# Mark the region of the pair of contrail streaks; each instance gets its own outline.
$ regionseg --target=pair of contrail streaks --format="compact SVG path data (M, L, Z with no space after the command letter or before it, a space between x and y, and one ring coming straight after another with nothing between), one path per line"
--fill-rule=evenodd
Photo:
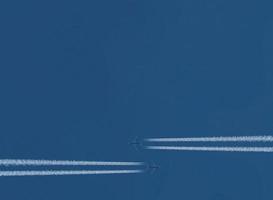
M140 166L144 164L141 162L116 162L94 161L85 161L63 160L42 160L22 159L0 159L0 166L57 166L128 166L126 167L133 166ZM0 171L0 176L49 176L72 175L90 175L111 174L127 174L140 173L144 170L136 169L132 169L128 170L122 169L124 170L38 170L4 171Z
M64 170L56 170L34 171L28 170L30 171L0 171L0 177L3 176L53 176L72 175L90 175L117 174L127 174L140 173L144 171L140 170L76 170L72 170L68 171Z
M170 138L149 138L144 141L148 142L165 143L172 142L176 142L174 143L181 142L273 142L273 136L232 136L226 137L220 136L222 137L198 137ZM177 146L153 145L149 145L145 147L147 148L146 149L158 150L175 151L208 151L229 152L258 152L269 153L273 152L273 147L254 147L226 146Z

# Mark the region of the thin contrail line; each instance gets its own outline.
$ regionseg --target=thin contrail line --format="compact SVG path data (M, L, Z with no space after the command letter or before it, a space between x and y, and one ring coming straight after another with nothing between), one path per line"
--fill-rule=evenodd
M72 166L116 166L136 166L143 165L143 163L141 162L114 162L94 161L78 161L58 160L39 160L21 159L0 159L0 165L24 165L43 166L47 165Z
M145 139L145 141L150 142L273 142L273 136L231 136L227 137L221 136L219 137L192 137L174 138L151 138Z
M236 152L265 152L270 153L268 152L273 152L273 147L217 147L208 147L204 146L200 147L194 147L186 146L188 147L182 146L149 146L145 147L148 149L159 150L164 150L183 151L213 151Z
M51 176L70 175L91 175L110 174L125 174L140 173L144 171L140 170L87 170L71 171L59 170L55 170L49 171L51 170L47 170L45 171L0 171L0 176Z

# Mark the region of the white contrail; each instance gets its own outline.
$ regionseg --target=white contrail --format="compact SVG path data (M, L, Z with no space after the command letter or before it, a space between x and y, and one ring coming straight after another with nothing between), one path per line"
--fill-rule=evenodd
M141 162L114 162L94 161L71 161L63 160L65 161L55 160L39 160L21 159L0 159L0 165L24 165L43 166L49 165L64 166L88 166L134 166L143 165L143 163Z
M45 171L0 171L0 176L51 176L70 175L91 175L110 174L125 174L140 173L144 171L140 170L87 170L71 171L59 170L55 170L49 171L51 170L47 170Z
M153 142L273 142L273 136L231 136L227 137L221 136L219 137L192 137L174 138L149 138L144 141Z
M210 147L204 146L200 147L182 146L148 146L145 148L149 149L158 150L164 150L183 151L216 151L235 152L273 152L273 147L217 147Z

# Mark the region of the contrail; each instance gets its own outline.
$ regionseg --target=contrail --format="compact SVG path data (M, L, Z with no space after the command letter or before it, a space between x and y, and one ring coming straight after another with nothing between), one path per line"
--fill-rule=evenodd
M20 159L0 159L0 165L23 165L42 166L50 165L63 166L136 166L143 165L143 163L141 162L114 162L94 161L71 161L65 160L61 161L57 160L40 160Z
M273 142L273 136L233 136L227 137L221 136L219 137L192 137L174 138L149 138L144 141L151 142Z
M215 151L222 152L220 151L229 152L265 152L270 153L268 152L273 152L273 147L210 147L204 146L200 147L180 146L149 146L145 147L148 149L159 150L164 150L183 151Z
M127 174L140 173L144 171L140 170L83 170L75 171L55 170L49 171L51 170L48 170L44 171L0 171L0 176L51 176L70 175L91 175L110 174Z

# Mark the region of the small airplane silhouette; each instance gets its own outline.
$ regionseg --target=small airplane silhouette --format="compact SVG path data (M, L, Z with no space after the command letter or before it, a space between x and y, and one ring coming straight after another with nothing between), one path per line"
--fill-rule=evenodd
M141 148L142 144L136 136L135 140L134 140L131 142L128 143L133 146L136 150L139 150Z
M148 171L152 173L153 173L160 168L159 167L159 166L154 164L153 162L152 164L148 164L147 167L147 171Z

